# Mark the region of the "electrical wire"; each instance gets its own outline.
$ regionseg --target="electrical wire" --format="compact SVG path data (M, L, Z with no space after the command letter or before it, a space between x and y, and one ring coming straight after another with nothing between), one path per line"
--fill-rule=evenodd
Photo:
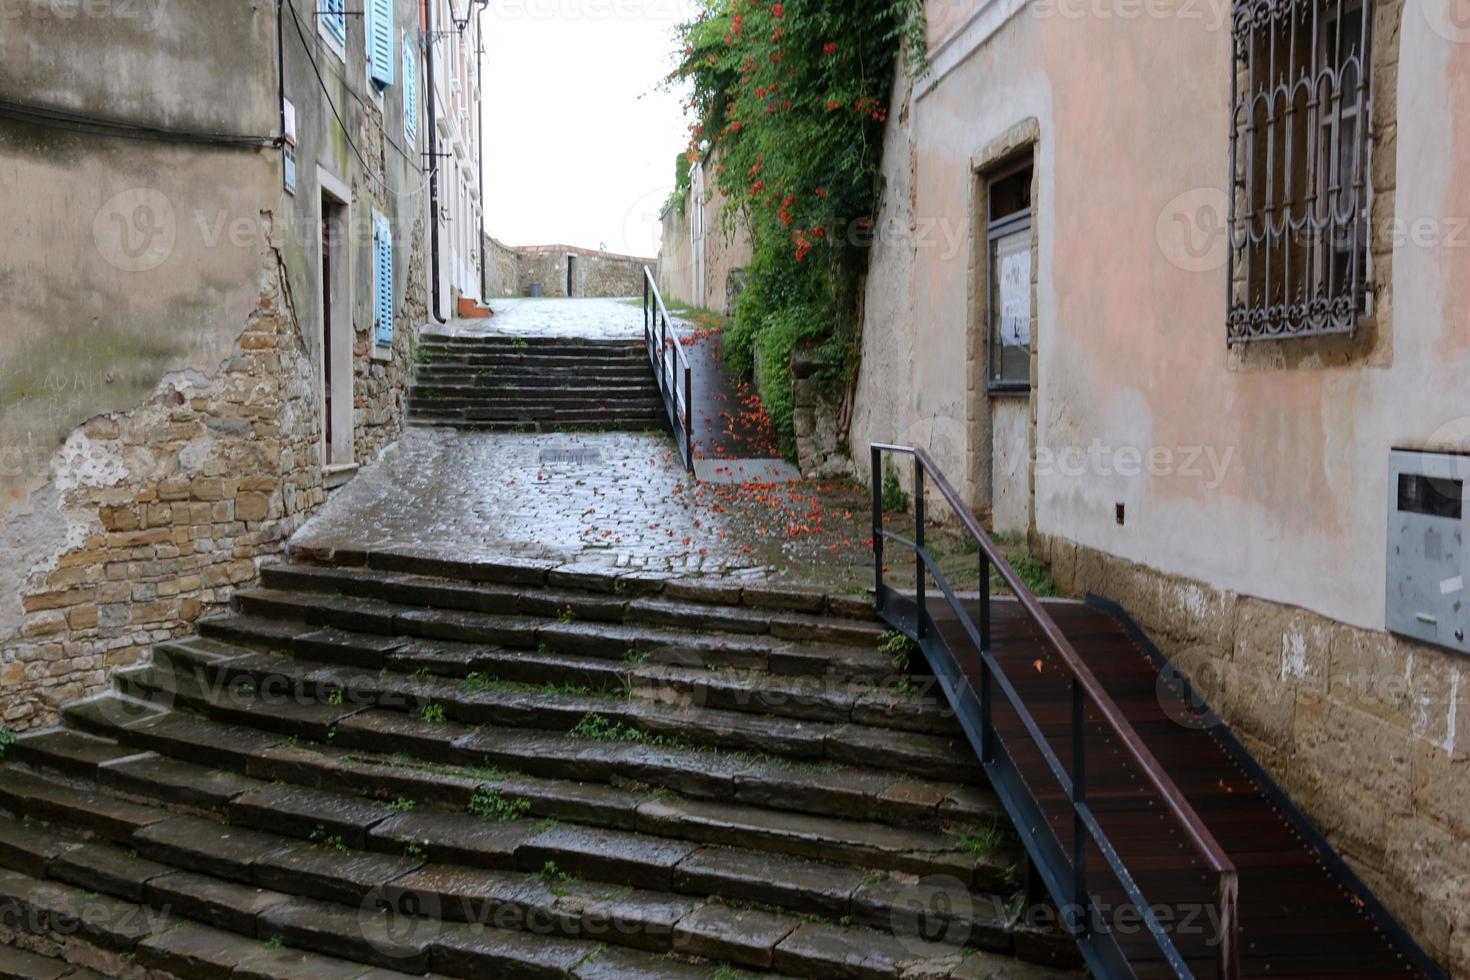
M265 148L279 146L283 140L279 137L177 130L94 116L62 109L0 99L0 118L79 133L145 141L252 148Z

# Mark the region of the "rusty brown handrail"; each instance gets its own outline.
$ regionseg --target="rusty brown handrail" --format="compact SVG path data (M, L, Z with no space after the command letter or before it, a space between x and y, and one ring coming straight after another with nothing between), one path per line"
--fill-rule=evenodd
M923 547L924 478L926 474L979 546L989 567L993 565L1062 664L1072 675L1075 691L1085 694L1119 743L1133 759L1219 881L1221 944L1219 963L1221 980L1236 980L1239 974L1238 915L1238 871L1214 836L1171 779L1059 627L977 521L927 452L921 448L877 443L871 445L874 504L874 544L879 601L884 594L882 550L884 538L901 539L882 528L879 487L882 477L882 454L887 453L910 455L915 459L915 508L917 529L913 545L918 561L916 592L918 623L926 616L924 582L932 558ZM992 659L989 645L989 582L982 569L982 660L988 669ZM974 633L974 627L951 591L940 581L949 602ZM1070 788L1075 810L1080 810L1082 787ZM1074 707L1074 727L1081 725L1080 711ZM1041 746L1044 753L1051 756L1048 746Z
M671 323L671 319L652 272L648 267L644 266L643 310L645 343L683 460L688 470L692 472L694 451L693 422L692 372L687 354Z

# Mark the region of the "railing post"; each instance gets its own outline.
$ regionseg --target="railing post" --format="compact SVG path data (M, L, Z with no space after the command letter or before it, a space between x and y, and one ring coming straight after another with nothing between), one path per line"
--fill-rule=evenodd
M683 419L686 451L686 463L689 469L693 471L693 416L692 393L692 367L686 363L684 370L684 415Z
M875 566L875 604L881 609L882 594L884 585L884 527L882 489L882 451L873 445L870 449L871 461L871 481L873 536L873 551Z
M1071 683L1072 703L1072 749L1073 761L1072 784L1073 826L1073 905L1075 917L1075 930L1078 936L1086 935L1090 928L1090 897L1087 890L1086 851L1087 832L1082 820L1080 809L1087 803L1084 725L1084 697L1080 680L1074 676Z
M981 760L985 765L994 762L992 718L992 679L989 657L992 651L991 632L991 613L990 560L982 549L979 560L979 607L981 646L981 686L980 693L982 724L981 729Z
M659 311L655 311L656 332L658 343L657 363L660 392L667 400L669 393L669 385L667 375L667 321Z
M927 567L923 558L925 547L924 468L922 462L916 457L914 463L915 556L916 566L916 632L921 639L925 634Z

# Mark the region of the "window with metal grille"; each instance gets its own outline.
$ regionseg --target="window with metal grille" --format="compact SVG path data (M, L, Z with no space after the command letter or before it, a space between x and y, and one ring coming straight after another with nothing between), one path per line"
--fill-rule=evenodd
M1235 92L1231 141L1232 175L1229 341L1239 342L1350 334L1371 307L1372 283L1369 263L1371 62L1370 53L1372 0L1236 0L1234 11Z

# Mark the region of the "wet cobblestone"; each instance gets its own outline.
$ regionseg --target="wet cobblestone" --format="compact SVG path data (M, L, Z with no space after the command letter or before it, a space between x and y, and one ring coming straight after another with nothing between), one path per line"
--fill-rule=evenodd
M660 571L779 577L834 586L865 585L871 580L871 533L864 489L850 483L697 483L684 471L664 434L493 434L414 428L377 463L332 497L325 509L296 536L293 543L315 547L354 544L446 553L469 559L509 554Z

